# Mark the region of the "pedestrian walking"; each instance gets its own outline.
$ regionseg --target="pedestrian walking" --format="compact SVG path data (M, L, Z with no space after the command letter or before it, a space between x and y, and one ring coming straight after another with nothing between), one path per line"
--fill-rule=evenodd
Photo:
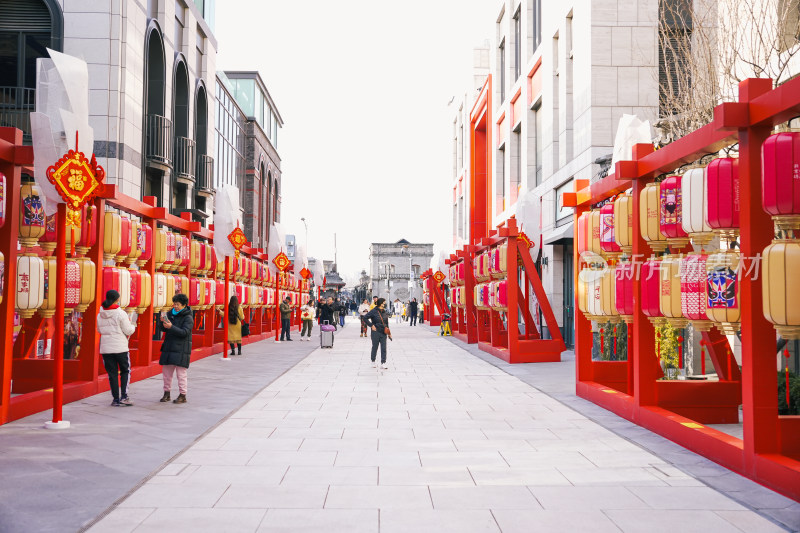
M403 306L399 299L395 299L393 306L395 321L396 324L400 324L402 319Z
M361 305L359 306L358 311L359 316L361 325L361 332L360 337L367 337L367 326L364 320L364 316L369 312L371 308L367 299L364 299Z
M172 297L173 307L170 311L161 313L161 318L162 327L166 330L161 348L161 354L159 362L162 366L162 372L164 392L161 402L170 402L170 392L173 379L173 375L177 374L179 396L172 402L178 404L186 403L186 397L188 385L188 374L192 345L193 315L192 311L188 306L188 298L185 294L179 293Z
M424 315L425 306L424 302L420 302L419 305L419 322L420 324L424 324L425 314Z
M135 330L135 325L131 323L127 314L118 304L121 295L116 290L108 290L97 319L97 325L100 336L100 352L109 380L113 400L111 406L132 406L133 402L128 398L127 389L130 370L130 362L128 340Z
M301 313L302 327L300 340L303 340L310 341L311 332L313 328L314 314L314 308L311 302L309 301L301 307Z
M228 341L231 351L230 355L235 355L234 347L238 346L238 355L241 355L242 344L242 323L244 319L244 314L242 309L239 304L237 296L233 295L229 300L228 317Z
M321 304L318 309L318 315L319 321L321 325L326 323L332 325L336 328L337 324L334 320L334 300L332 297L328 297L327 300L322 303Z
M290 337L291 321L291 317L294 306L291 305L291 299L287 297L280 303L281 323L281 330L280 341L286 340L287 341L293 341Z
M379 346L381 350L381 369L389 368L386 363L387 351L386 341L387 337L391 338L391 332L387 325L388 321L388 314L386 311L386 300L383 298L377 298L376 306L364 316L364 320L371 329L372 346L371 351L371 359L373 368L376 367L376 357Z
M408 308L409 326L415 326L416 324L418 313L418 304L416 298L413 298L411 302L409 303Z
M339 323L343 328L345 325L345 318L347 314L347 305L343 302L344 301L340 302L338 307L339 309Z

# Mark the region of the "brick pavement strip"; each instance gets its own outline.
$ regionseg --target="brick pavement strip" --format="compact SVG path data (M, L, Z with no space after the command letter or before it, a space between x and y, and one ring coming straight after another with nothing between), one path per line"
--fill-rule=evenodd
M100 401L85 416L98 426L84 443L99 442L108 449L118 443L124 456L145 448L151 454L163 444L162 431L194 443L161 468L158 462L143 474L129 473L128 495L102 516L107 503L87 510L100 518L90 532L159 531L403 531L646 531L783 531L791 528L795 503L760 491L758 505L748 505L744 485L724 479L736 492L735 499L672 461L675 456L705 461L674 445L663 444L652 435L574 397L574 363L511 366L466 346L439 338L427 327L393 328L396 340L389 344L389 370L373 369L368 359L369 344L351 326L338 333L334 350L316 350L304 359L296 354L289 372L261 377L263 391L239 397L237 411L215 413L224 420L210 431L189 427L202 410L166 420L157 404L147 407L139 425L158 424L139 436L120 417L137 408L114 414L113 432L101 423L110 415ZM35 452L15 472L29 468L43 484L51 467ZM234 384L210 379L208 396L226 395ZM87 478L101 480L112 463L101 462ZM785 530L763 511L770 506L783 514ZM13 437L20 443L36 430L22 425ZM269 358L285 348L265 344ZM537 387L529 384L543 375L551 379ZM80 477L84 464L78 464L69 474ZM209 360L210 376L222 369ZM644 448L635 438L646 439L654 450ZM731 473L724 471L708 471L721 479Z

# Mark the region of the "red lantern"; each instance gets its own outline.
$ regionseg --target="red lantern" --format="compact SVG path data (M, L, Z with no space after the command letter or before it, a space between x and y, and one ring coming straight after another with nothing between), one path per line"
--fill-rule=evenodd
M65 310L64 309L65 316L71 314L81 302L81 268L78 261L67 259L65 265L65 298L64 302Z
M137 258L136 263L142 269L152 257L153 251L153 242L152 227L147 224L140 224L137 234L138 245L141 250L141 255Z
M216 280L215 283L216 287L215 288L215 304L218 306L222 306L225 304L224 299L225 281L221 280Z
M88 253L89 249L95 245L97 241L97 208L94 206L83 205L82 211L80 233L75 246L76 256L81 257Z
M168 230L166 233L166 257L164 262L163 267L165 271L171 271L173 267L176 260L176 235ZM173 295L169 295L170 298Z
M707 179L708 225L716 232L727 238L735 239L740 225L740 204L738 158L717 158L708 165L706 171Z
M707 254L690 254L681 260L680 268L681 288L681 311L684 317L690 321L695 329L699 331L708 331L713 325L708 319L706 312L707 300L706 284L707 280L706 268Z
M660 309L661 269L661 261L651 259L647 261L642 265L641 272L641 289L642 311L654 324L664 319Z
M207 309L214 305L216 299L215 290L216 286L214 280L207 279L203 280L205 295L205 304L204 308Z
M800 230L800 132L791 131L778 133L767 138L762 146L762 204L765 211L772 216L778 229L793 230Z
M130 294L128 308L139 308L142 303L144 295L143 279L140 271L136 270L129 271L130 279Z
M618 265L616 269L616 287L615 302L618 313L621 315L626 323L632 322L633 314L633 285L634 265L630 262L625 262Z
M201 279L196 278L192 278L190 282L190 286L188 294L189 302L189 307L196 307L200 306L200 291L202 287Z
M118 263L122 263L123 260L127 258L131 251L132 241L132 222L130 218L126 216L122 216L120 222L120 233L121 237L119 250L115 256L114 260Z
M666 237L671 248L682 248L686 246L689 240L687 234L684 230L682 224L682 211L683 207L681 185L682 176L669 176L660 183L659 210L659 223L661 233Z
M129 305L131 293L131 279L129 270L109 266L103 268L103 296L109 290L116 290L120 295L119 306L126 309Z
M611 257L617 256L621 250L615 239L615 230L614 207L614 203L608 203L601 208L600 213L600 247L603 252Z

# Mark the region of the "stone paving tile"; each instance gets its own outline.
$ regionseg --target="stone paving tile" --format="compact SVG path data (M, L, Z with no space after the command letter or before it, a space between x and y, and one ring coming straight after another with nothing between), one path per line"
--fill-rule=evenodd
M379 514L377 510L314 509L269 509L257 533L284 533L290 531L294 533L318 533L322 531L339 531L355 533L377 533L379 529Z
M434 509L459 509L463 510L486 509L540 509L541 506L531 492L525 486L484 486L462 487L435 487L431 486L430 491Z
M496 522L490 511L484 510L416 510L412 513L399 510L382 510L380 514L380 533L407 533L412 531L446 533L495 533L500 531Z
M594 533L620 533L620 529L604 514L600 511L583 510L574 508L570 512L543 510L497 510L491 511L503 533L559 532L586 532L590 531Z

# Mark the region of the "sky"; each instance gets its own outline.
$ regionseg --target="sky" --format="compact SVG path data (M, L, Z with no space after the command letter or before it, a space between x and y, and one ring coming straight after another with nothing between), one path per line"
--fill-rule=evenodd
M500 6L497 0L410 0L403 2L372 0L225 0L216 6L217 70L258 70L285 123L278 140L282 174L281 224L287 234L295 234L300 246L306 239L302 216L308 225L308 256L333 260L335 233L339 271L348 279L369 266L369 247L371 242L394 242L403 238L415 243L434 243L434 250L452 251L452 123L457 108L448 104L453 96L463 94L472 80L472 49L491 36Z

